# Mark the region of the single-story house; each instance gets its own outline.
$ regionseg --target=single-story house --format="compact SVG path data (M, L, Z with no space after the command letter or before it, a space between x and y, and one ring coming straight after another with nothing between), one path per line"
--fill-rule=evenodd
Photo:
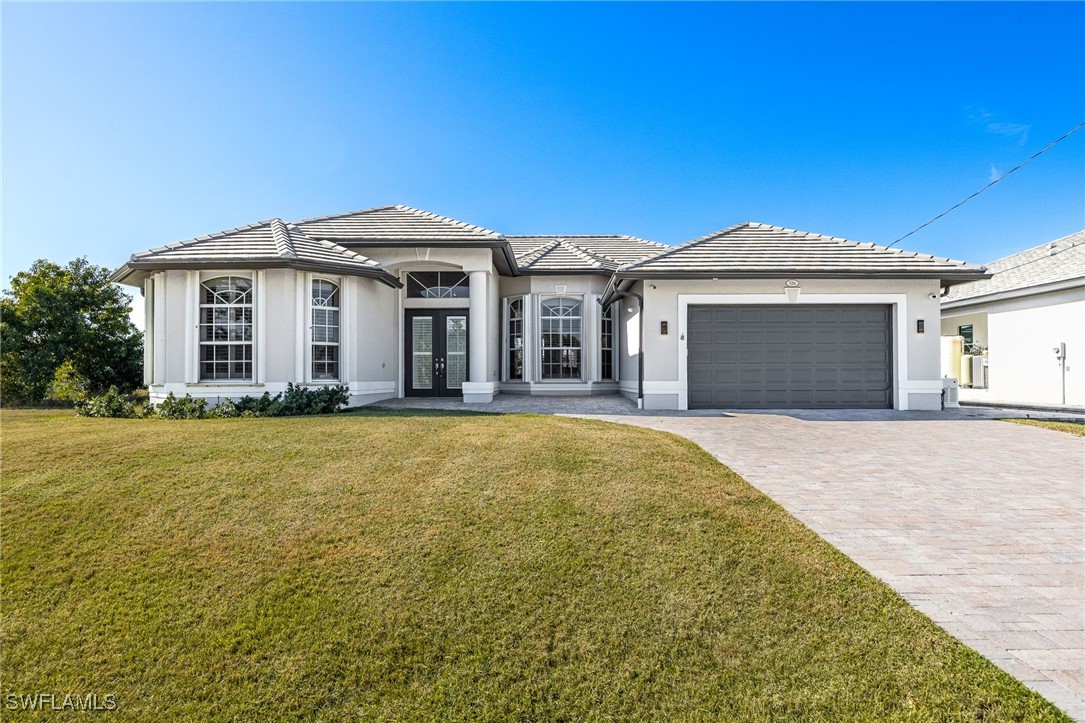
M961 380L960 401L1034 405L1085 406L1085 234L1084 230L988 264L990 278L953 286L942 300L941 336L962 338L964 364L959 367L955 356L946 358L944 374Z
M649 409L726 408L864 408L939 409L942 389L936 328L942 288L983 277L985 269L957 261L756 223L742 223L674 248L627 235L507 235L398 204L289 223L274 219L136 253L113 274L114 281L142 288L146 311L146 379L153 402L172 392L214 399L281 391L287 383L347 385L354 405L407 396L457 396L468 402L489 402L497 392L540 395L625 394Z

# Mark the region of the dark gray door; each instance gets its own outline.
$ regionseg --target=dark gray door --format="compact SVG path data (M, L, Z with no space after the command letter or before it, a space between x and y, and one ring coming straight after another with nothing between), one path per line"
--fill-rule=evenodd
M887 408L892 406L892 342L890 308L883 305L780 305L772 306L690 306L687 331L688 399L689 408Z

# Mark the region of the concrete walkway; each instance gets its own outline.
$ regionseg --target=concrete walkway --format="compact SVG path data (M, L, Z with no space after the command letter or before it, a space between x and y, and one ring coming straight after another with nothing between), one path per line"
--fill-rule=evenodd
M564 413L659 429L687 437L714 455L952 634L1081 721L1085 721L1085 439L1065 433L995 421L999 417L1027 414L974 408L943 412L849 411L714 412L645 413L618 397L568 398L532 398L503 395L488 405L465 405L454 400L398 400L389 406L420 406L505 412Z

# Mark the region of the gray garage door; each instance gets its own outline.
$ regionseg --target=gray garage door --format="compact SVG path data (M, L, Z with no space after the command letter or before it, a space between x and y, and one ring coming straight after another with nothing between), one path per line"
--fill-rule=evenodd
M892 407L892 343L889 307L884 305L800 306L690 306L688 312L688 400L690 408L883 408Z

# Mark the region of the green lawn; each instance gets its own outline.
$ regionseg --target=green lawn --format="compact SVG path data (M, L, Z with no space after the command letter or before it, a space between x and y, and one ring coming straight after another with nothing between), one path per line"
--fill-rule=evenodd
M1001 421L1012 422L1018 424L1040 427L1081 436L1085 436L1085 423L1064 421L1056 421L1032 419L1007 418Z
M187 421L81 419L59 412L5 412L2 418L2 693L115 693L114 719L165 720L387 719L432 720L1066 720L1058 710L948 635L705 452L679 437L626 426L554 417L368 413L313 418Z

